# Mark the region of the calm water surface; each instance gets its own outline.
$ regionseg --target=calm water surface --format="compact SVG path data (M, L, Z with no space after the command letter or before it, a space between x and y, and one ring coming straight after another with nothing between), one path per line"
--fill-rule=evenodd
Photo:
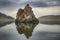
M60 25L50 25L40 24L40 23L36 25L34 24L22 24L24 23L16 25L15 23L11 23L11 24L4 26L0 28L0 40L60 40Z

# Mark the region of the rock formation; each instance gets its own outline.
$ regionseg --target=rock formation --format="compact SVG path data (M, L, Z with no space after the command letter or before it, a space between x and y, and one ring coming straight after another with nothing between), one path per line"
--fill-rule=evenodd
M28 5L30 4L27 4L24 9L22 9L20 8L17 13L16 20L18 22L37 22L38 24L38 21L34 14L33 13L32 8Z

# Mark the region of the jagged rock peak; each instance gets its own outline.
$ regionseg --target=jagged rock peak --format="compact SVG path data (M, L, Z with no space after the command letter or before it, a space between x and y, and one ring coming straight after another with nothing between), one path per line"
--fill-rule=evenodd
M16 17L17 21L24 22L29 22L38 21L34 14L32 9L29 4L27 4L24 9L22 9L20 8L17 13L17 19Z
M29 13L33 10L32 9L29 4L27 4L24 9L24 12L27 12Z
M27 8L31 8L29 4L27 4L24 9Z

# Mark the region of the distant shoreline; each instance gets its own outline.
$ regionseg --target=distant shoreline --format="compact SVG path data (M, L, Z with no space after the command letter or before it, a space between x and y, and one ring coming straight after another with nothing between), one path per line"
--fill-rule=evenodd
M43 16L39 18L39 22L43 24L60 24L60 15L45 15L47 16Z
M15 19L2 13L0 11L0 27L4 26L13 22L14 22Z

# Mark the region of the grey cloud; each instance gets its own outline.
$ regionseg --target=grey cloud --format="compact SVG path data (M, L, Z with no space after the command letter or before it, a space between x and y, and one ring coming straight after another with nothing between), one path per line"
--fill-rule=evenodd
M60 0L49 0L46 2L53 2L51 3L56 2L55 5L60 6Z
M45 2L41 2L37 1L39 2L30 2L31 5L35 7L47 7L47 4Z
M34 1L31 0L30 1L22 2L21 5L26 5L27 3L33 6L34 7L47 7L56 6L60 6L60 0L38 0L36 1L32 0Z
M27 3L32 5L34 7L45 7L56 6L60 6L60 0L35 0L31 1L33 0L27 0L29 1L26 0L25 2L21 0L16 1L18 0L0 0L0 6L4 6L5 7L10 6L8 7L13 6L22 6L27 4Z
M60 0L48 0L51 1L60 1Z
M0 1L0 6L8 6L12 5L12 2L5 0L7 1Z
M16 1L12 0L0 0L0 7L8 7L17 6L17 5Z

